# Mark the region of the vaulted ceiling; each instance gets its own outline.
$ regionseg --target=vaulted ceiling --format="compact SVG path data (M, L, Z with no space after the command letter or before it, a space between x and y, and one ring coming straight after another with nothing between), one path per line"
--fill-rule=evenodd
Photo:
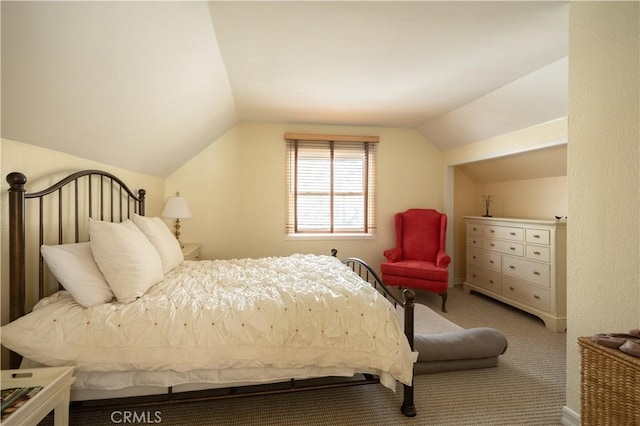
M567 82L568 2L397 1L381 2L342 1L232 2L21 2L1 1L2 35L2 137L61 151L147 174L165 177L239 122L248 121L415 128L442 151L566 116Z

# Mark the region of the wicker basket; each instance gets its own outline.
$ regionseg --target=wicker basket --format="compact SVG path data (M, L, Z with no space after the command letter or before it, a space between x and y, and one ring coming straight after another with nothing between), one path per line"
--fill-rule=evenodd
M581 355L581 425L602 425L621 426L640 425L640 358L630 356L619 350L607 348L597 344L589 337L579 337L578 341Z

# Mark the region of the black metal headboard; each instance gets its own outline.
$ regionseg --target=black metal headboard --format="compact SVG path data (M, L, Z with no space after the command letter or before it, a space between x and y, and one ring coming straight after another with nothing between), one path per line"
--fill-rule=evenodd
M26 192L27 177L18 171L7 175L6 179L9 184L9 261L10 293L9 320L12 321L26 314L27 238L35 232L30 217L37 225L38 275L38 299L45 297L44 263L39 249L42 244L52 244L75 243L88 240L88 219L92 218L97 220L120 221L131 217L133 213L145 215L145 190L140 189L136 195L122 180L108 172L97 170L83 170L70 175L44 190L31 193ZM37 216L27 209L26 200L38 200ZM15 354L11 353L11 365L15 366ZM27 234L27 224L30 230Z

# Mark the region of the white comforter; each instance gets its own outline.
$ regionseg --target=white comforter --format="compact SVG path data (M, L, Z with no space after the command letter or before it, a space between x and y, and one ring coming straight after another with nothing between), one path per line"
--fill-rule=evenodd
M264 372L276 370L293 371L310 368L378 374L385 386L395 389L395 380L411 385L413 355L394 314L394 307L374 289L333 256L293 255L288 257L185 262L165 276L164 280L153 287L142 297L129 304L111 303L90 308L80 307L65 290L40 301L32 313L2 327L2 344L32 360L45 365L74 365L78 371L106 372L149 371L185 372L200 370L255 372L255 382L273 380L273 375Z

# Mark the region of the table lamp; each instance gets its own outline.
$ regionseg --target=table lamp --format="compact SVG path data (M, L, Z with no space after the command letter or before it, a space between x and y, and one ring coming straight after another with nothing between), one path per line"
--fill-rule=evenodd
M181 197L178 191L175 196L169 197L162 212L162 217L175 219L174 234L182 249L184 246L180 240L180 219L191 218L191 211L185 198Z

